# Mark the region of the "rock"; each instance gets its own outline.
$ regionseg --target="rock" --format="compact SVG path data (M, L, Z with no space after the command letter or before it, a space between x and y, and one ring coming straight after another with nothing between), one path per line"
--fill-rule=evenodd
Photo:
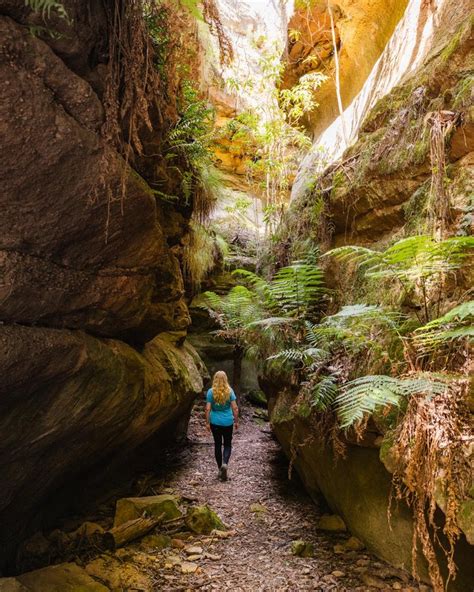
M230 530L224 531L217 529L216 529L212 531L213 535L220 539L225 539L235 535L235 531L234 530Z
M95 559L86 565L85 569L88 574L104 583L109 590L133 590L148 591L153 589L153 585L151 579L145 570L141 569L140 564L132 565L133 558L128 550L126 555L120 560L117 556L103 555ZM78 592L83 589L79 588L73 591ZM84 588L84 592L89 589Z
M221 559L223 557L220 555L214 554L206 552L204 555L205 557L213 561L217 561Z
M259 389L250 389L246 394L246 399L251 403L263 407L267 407L267 399L265 393Z
M252 513L265 513L267 512L267 508L263 505L259 503L254 503L250 505L250 508L249 508Z
M474 499L467 499L460 504L460 508L457 517L457 521L459 526L464 533L468 542L472 545L474 545Z
M333 576L337 578L344 577L346 575L345 572L343 572L339 570L333 570L335 571L331 572Z
M291 551L293 555L303 557L314 557L314 547L312 543L306 542L302 540L296 540L291 543Z
M343 545L344 548L349 551L359 551L364 550L365 546L357 537L351 536Z
M144 515L157 518L163 515L163 522L179 518L182 514L178 506L179 497L168 494L160 494L162 495L144 497L130 498L122 498L117 501L114 522L114 527L143 516Z
M86 521L78 527L74 532L68 533L71 538L86 538L91 536L95 534L99 534L104 533L104 528L98 524L93 522Z
M30 590L24 586L18 579L13 577L7 578L0 578L0 592L27 592Z
M346 549L345 545L341 544L335 544L333 548L334 553L339 554L343 554L345 553L347 549Z
M188 561L193 562L202 559L202 554L192 554L194 555L190 555L187 557Z
M163 534L152 534L144 537L141 541L141 546L145 549L163 549L170 546L172 543L171 537L167 535Z
M127 163L112 144L102 140L100 131L104 123L104 60L89 60L108 30L108 15L99 3L91 8L85 0L67 0L67 13L73 16L69 24L55 13L49 22L62 41L49 35L30 35L30 25L42 17L24 6L23 2L2 2L0 37L2 45L2 149L0 151L2 191L0 192L0 367L2 368L0 432L9 426L9 437L1 451L2 495L0 496L0 547L12 546L22 538L33 518L41 523L40 509L46 504L50 513L61 504L54 504L53 494L60 490L63 498L90 493L85 480L106 474L104 462L111 466L165 427L178 435L195 396L202 391L199 364L189 345L153 342L157 335L168 331L185 331L190 320L184 296L180 243L186 236L192 207L185 211L156 197L148 182L155 183L158 175L167 180L159 186L171 195L180 187L179 175L169 174L160 148L144 161L131 153ZM165 103L164 119L154 121L155 134L147 130L147 144L161 137L164 129L176 122L176 92L171 92ZM168 357L178 353L175 368L168 372ZM23 4L12 19L8 6ZM157 112L155 98L148 103Z
M64 563L57 565L48 567L23 574L17 577L18 581L25 586L28 591L35 592L77 592L81 590L89 592L109 592L109 588L101 584L92 578L84 569L73 563Z
M318 523L317 528L321 530L336 532L343 532L347 530L346 526L343 520L340 516L336 515L323 515L320 519Z
M380 589L384 589L388 586L387 585L384 581L376 576L366 573L360 575L362 581L368 586L369 586Z
M224 524L216 513L214 512L207 506L197 506L189 508L186 515L185 522L186 526L193 532L200 534L210 534L214 529L222 530L226 528Z
M401 590L402 588L402 584L399 582L395 582L392 584L392 588L396 590Z
M181 572L184 574L192 574L196 572L198 570L199 566L195 563L187 561L180 563Z
M129 451L171 423L178 433L177 419L188 410L197 393L201 392L202 382L193 353L187 345L179 347L166 340L163 335L148 343L140 354L125 343L115 340L104 341L80 332L42 328L0 325L0 366L4 369L0 397L21 401L21 414L12 402L0 415L0 431L11 425L8 445L0 450L0 465L4 465L2 493L0 500L0 544L12 543L23 522L37 513L37 508L55 489L65 486L64 476L67 471L70 486L74 483L75 471L99 464L106 457L110 463L126 441ZM30 451L19 472L8 459L26 448ZM61 463L54 443L74 437L75 446L61 447ZM68 402L78 394L73 413ZM21 427L24 422L29 422L30 428L25 434ZM93 436L93 425L101 425ZM40 399L43 411L39 414ZM39 461L43 470L37 470Z
M186 546L184 550L187 555L202 554L203 552L203 548L199 546Z

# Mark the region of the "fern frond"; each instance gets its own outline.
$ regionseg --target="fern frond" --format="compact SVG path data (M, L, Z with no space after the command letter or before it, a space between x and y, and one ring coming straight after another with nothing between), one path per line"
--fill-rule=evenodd
M362 420L366 414L371 414L379 407L385 407L389 405L399 407L403 397L408 397L415 394L423 394L430 396L444 392L447 387L444 382L422 378L407 378L403 379L382 375L369 375L351 381L343 385L335 400L335 404L342 428L345 429Z
M469 301L455 307L442 316L417 329L414 338L415 342L426 348L433 348L440 344L460 339L469 339L474 337L474 301Z
M325 376L318 382L312 391L310 397L310 404L317 410L322 412L328 410L333 405L339 389L337 384L336 377L332 376Z

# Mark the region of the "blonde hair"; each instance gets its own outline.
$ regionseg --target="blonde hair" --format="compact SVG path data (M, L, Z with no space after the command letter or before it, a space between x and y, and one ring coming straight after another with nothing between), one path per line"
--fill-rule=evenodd
M219 371L215 373L213 378L212 387L213 398L216 403L222 405L226 403L230 398L231 390L226 373L223 371Z

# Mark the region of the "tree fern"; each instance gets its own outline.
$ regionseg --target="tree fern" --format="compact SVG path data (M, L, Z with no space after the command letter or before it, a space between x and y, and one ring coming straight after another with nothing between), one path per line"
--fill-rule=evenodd
M403 398L416 394L434 395L444 392L447 388L446 383L425 378L407 378L403 379L382 375L370 375L358 378L343 385L335 399L335 405L342 428L347 428L362 420L366 414L371 414L379 407L385 407L389 405L399 407Z

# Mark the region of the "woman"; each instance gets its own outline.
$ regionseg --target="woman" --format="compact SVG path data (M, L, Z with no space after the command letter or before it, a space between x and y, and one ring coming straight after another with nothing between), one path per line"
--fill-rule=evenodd
M227 376L224 371L217 371L213 377L212 388L208 390L206 400L206 415L207 429L212 432L215 446L215 457L219 469L218 478L223 481L227 480L228 463L231 455L233 427L238 428L238 408L236 402L236 396L229 384Z

